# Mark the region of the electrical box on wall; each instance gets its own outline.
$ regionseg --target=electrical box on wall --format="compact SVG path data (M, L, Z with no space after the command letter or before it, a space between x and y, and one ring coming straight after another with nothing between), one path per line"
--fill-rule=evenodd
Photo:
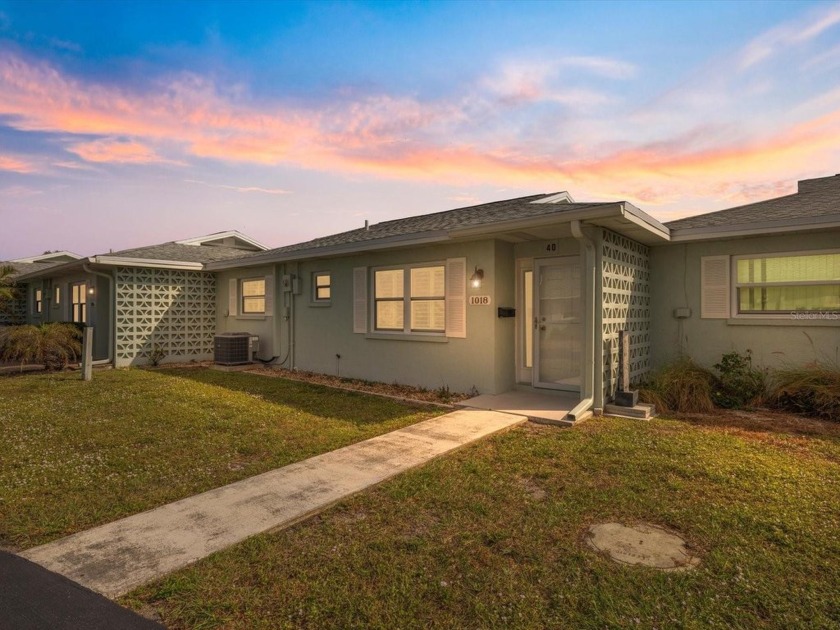
M292 276L289 274L284 274L281 279L281 288L282 292L291 292L292 288Z
M686 319L691 317L692 312L689 307L679 307L674 309L673 314L674 318L679 319Z

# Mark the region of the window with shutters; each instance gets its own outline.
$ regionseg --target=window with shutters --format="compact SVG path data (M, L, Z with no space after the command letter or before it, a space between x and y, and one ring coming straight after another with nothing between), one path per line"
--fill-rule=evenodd
M241 282L241 313L245 315L265 314L266 310L266 287L265 278L256 278L254 279L243 279Z
M737 256L734 260L735 297L738 315L763 315L828 312L840 312L840 251L768 255L760 256Z
M446 327L446 277L445 264L424 264L374 269L373 282L374 327L375 331L410 333L444 334Z

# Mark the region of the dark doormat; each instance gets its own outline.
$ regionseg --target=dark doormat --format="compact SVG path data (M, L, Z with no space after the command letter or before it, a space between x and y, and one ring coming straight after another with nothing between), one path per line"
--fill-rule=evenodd
M108 599L58 574L11 553L0 551L0 630L162 630L163 626L120 606Z

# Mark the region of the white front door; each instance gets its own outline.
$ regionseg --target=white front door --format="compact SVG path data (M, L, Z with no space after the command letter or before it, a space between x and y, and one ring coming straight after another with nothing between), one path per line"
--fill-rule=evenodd
M533 323L533 387L575 391L580 391L583 353L582 292L580 256L547 258L534 260Z

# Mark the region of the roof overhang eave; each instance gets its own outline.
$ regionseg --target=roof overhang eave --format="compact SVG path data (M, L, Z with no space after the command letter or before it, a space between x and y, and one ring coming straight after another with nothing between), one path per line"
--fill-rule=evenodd
M631 204L624 202L617 202L555 214L508 221L456 229L448 233L453 238L467 238L504 232L525 230L563 223L569 223L574 220L578 220L598 225L600 221L617 218L622 218L652 234L654 240L670 240L670 232L668 228ZM613 230L618 229L613 226L606 226Z
M204 270L206 264L199 262L191 262L171 260L155 259L147 259L115 256L103 255L101 256L96 256L90 259L92 263L108 266L140 267L164 269L183 270L199 271Z

